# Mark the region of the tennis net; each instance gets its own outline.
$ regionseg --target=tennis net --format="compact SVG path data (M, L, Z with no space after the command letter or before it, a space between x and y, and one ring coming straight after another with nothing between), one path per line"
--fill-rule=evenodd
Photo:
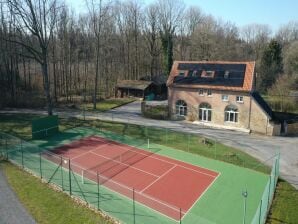
M89 171L92 171L96 173L99 173L100 175L105 177L100 184L102 184L109 179L110 179L122 172L126 169L144 159L154 154L156 152L143 152L141 153L136 151L136 149L128 149L128 150L121 154L111 158L107 157L105 157L106 159L107 160L97 165L87 169L81 172L83 176L89 179L88 176Z

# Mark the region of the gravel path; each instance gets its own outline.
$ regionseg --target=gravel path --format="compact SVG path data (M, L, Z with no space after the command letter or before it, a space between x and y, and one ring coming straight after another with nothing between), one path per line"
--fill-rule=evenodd
M0 223L3 224L34 224L36 223L23 206L19 201L17 197L13 191L10 187L5 176L1 167L0 165Z

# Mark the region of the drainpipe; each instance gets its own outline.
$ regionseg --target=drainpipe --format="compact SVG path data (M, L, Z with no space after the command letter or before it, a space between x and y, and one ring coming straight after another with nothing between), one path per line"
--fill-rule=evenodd
M267 130L268 130L268 126L269 120L267 116L267 118L266 131L265 134L266 132L266 136L268 131Z
M250 98L249 109L248 124L247 128L250 130L251 116L251 111L252 99L252 95L250 92Z

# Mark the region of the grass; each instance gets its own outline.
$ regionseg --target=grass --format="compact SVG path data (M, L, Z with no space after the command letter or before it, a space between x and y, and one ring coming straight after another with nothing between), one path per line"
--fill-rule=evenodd
M158 106L153 106L146 108L144 112L143 113L144 117L146 117L154 119L163 120L167 120L168 118L168 106L160 105L156 105Z
M178 132L174 132L170 131L165 134L165 129L159 129L147 128L139 126L112 122L96 121L92 120L88 121L84 121L76 119L60 119L60 130L64 130L75 126L75 125L99 127L120 134L122 134L136 138L142 138L149 136L155 143L165 145L174 148L211 158L228 162L238 165L265 172L269 171L268 167L259 164L260 162L247 154L235 149L226 146L208 139L194 135L190 135ZM289 183L281 180L278 184L277 191L272 205L270 214L267 223L295 223L298 219L297 215L298 201L298 191L293 188ZM30 140L30 128L31 120L37 116L35 115L26 115L0 115L0 130L11 133L22 138Z
M292 224L297 223L298 217L298 211L297 213L298 205L298 191L291 185L285 181L281 179L278 183L277 188L269 216L267 220L267 224L278 224L282 223L287 224Z
M94 223L107 224L112 222L84 206L74 203L72 199L64 193L58 192L48 187L48 185L40 182L40 180L26 172L7 162L2 162L0 165L4 168L4 172L7 177L8 181L20 200L22 202L38 223L42 224L63 223L79 224L84 223Z
M87 111L91 111L104 112L112 109L129 103L135 101L135 99L129 98L114 98L112 99L108 99L100 101L97 104L97 106L95 110L93 108L93 103L89 103L80 105L80 109L84 109L84 106Z

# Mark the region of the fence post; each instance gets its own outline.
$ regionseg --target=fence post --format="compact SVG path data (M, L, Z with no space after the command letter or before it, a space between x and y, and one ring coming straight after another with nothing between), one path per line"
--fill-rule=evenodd
M135 210L135 191L133 187L133 223L135 224L136 223Z
M166 128L166 144L168 144L168 128Z
M64 185L63 172L63 161L62 157L60 157L61 161L60 160L61 166L61 170L60 168L61 176L61 186L62 184L61 188L62 186L62 191L64 191Z
M179 223L182 224L182 212L180 207L179 210Z
M21 154L22 167L24 170L24 159L23 152L22 139L20 140Z
M262 205L262 200L260 201L260 205L259 218L259 224L261 224L261 219Z
M68 163L69 173L69 191L70 195L72 195L72 191L71 176L71 170L70 159L68 159Z
M190 139L190 134L188 132L187 136L188 134L187 141L187 149L189 153L190 149L189 151Z
M215 145L214 143L215 149L215 160L217 157L217 140L215 138Z
M269 209L270 199L270 195L271 181L271 175L270 173L269 184L268 194L268 198L267 211Z
M43 177L42 172L42 165L41 152L39 154L39 165L40 171L40 175L41 181Z
M100 191L99 186L99 175L97 170L97 208L99 211L100 203L100 192L99 189Z
M7 145L7 137L5 140L5 146L7 161L9 159Z

